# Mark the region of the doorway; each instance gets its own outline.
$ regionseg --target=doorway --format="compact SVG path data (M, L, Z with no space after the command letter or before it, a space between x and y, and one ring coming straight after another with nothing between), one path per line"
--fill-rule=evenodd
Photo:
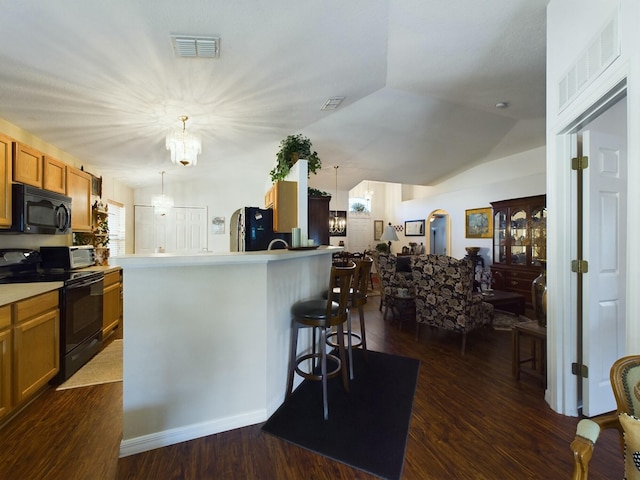
M443 255L447 255L451 250L450 227L450 215L444 210L439 209L432 212L429 216L429 227L427 232L427 250L430 254Z
M572 159L573 166L571 200L575 226L572 230L571 243L575 259L571 280L575 312L576 356L571 372L576 375L578 411L589 417L613 410L617 407L610 387L609 372L612 362L625 354L626 310L627 218L627 105L626 88L612 94L590 112L588 120L580 122L569 133L575 154Z

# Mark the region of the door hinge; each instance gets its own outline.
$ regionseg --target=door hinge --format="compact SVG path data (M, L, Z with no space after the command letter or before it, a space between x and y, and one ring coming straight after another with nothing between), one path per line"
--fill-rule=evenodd
M572 374L578 376L580 376L584 378L588 378L588 368L586 365L582 364L572 363Z
M572 260L571 264L571 268L572 272L583 274L589 273L588 272L588 262L585 260Z
M580 157L576 157L572 158L572 170L583 170L588 168L588 156L578 156Z

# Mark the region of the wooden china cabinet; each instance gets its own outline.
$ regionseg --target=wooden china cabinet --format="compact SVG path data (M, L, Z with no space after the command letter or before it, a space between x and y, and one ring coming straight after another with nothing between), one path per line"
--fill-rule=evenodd
M493 263L491 267L494 288L521 294L525 297L527 307L532 309L532 300L531 283L542 271L546 257L546 195L535 196L492 202L493 211Z

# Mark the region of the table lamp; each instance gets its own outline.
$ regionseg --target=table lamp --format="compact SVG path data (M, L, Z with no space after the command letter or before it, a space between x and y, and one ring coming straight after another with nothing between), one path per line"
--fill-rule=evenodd
M399 239L396 232L394 227L389 222L388 226L386 226L382 235L380 238L383 241L388 241L389 254L390 252L391 254L391 242L394 241L398 241Z

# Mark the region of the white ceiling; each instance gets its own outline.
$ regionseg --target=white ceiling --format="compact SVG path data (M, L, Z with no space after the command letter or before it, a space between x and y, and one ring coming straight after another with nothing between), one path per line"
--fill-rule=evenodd
M331 191L335 189L334 165L339 165L339 189L350 189L362 180L430 185L478 163L544 145L546 0L326 0L318 1L260 0L68 0L53 2L25 0L4 3L0 23L0 116L131 187L157 184L160 170L167 170L166 184L195 176L240 176L247 170L264 172L266 183L281 139L298 131L310 137L325 167L309 181L311 186ZM180 126L179 115L188 115L187 129L202 136L203 150L196 167L173 166L164 144L167 129ZM170 34L211 35L221 37L219 59L185 59L174 56ZM331 96L347 97L336 111L320 111L320 107ZM496 102L509 101L509 109L495 109Z

